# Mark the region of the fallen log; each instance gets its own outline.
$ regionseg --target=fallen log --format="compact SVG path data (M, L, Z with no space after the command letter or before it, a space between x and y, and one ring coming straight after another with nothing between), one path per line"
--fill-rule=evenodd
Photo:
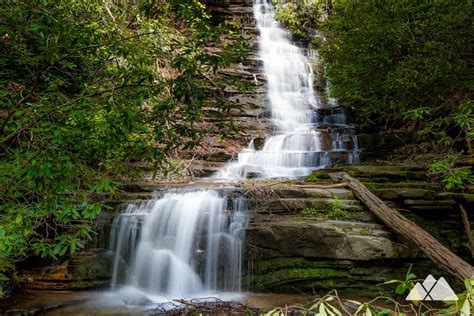
M451 251L432 236L413 222L406 218L397 211L389 207L380 199L368 190L362 183L343 172L328 174L333 181L344 181L357 197L383 222L390 228L412 242L422 250L435 263L455 277L461 280L474 277L474 268Z

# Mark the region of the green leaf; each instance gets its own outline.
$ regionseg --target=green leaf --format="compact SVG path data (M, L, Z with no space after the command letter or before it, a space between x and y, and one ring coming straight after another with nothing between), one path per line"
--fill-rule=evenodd
M387 281L383 283L381 283L381 285L385 285L397 283L403 283L402 281L398 280L391 280Z
M399 295L400 295L404 294L407 289L406 284L404 283L400 284L395 288L395 293Z
M63 243L61 242L57 244L56 245L53 250L54 255L60 254L63 248Z
M470 316L471 314L471 305L468 299L466 299L463 304L460 311L460 315L465 316Z
M326 309L324 305L324 303L322 303L319 305L318 314L318 315L322 316L326 316L328 315Z
M66 253L68 248L67 246L63 246L61 249L61 251L59 253L60 256L64 256Z

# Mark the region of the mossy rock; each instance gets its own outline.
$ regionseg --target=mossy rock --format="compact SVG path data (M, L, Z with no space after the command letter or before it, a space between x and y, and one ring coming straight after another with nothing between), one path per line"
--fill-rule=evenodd
M316 291L322 293L335 289L341 294L355 294L371 296L382 294L388 294L393 290L389 287L380 287L376 285L391 279L399 279L403 278L409 265L400 264L396 261L389 261L385 262L373 261L363 264L359 262L351 261L347 260L343 261L320 260L312 261L302 258L294 258L276 258L257 263L257 266L264 267L256 272L246 275L243 279L245 288L255 291L285 293L312 292Z
M72 258L69 265L68 270L68 274L71 279L78 280L107 280L111 278L112 265L111 258L106 257L103 251L95 252L83 252L79 253Z

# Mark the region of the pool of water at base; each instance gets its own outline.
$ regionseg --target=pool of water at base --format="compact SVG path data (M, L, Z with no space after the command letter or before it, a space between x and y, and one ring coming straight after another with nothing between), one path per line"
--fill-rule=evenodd
M56 316L75 315L79 316L86 315L139 315L151 313L159 306L169 305L170 309L174 306L176 307L179 303L165 296L145 294L135 289L125 287L113 292L105 291L27 291L13 295L0 306L0 316L9 311L11 312L5 315L23 315L23 311L39 311L42 307L46 310L40 315ZM226 301L237 301L254 308L265 310L287 305L300 304L310 301L311 297L303 294L282 294L260 293L217 293L202 293L202 295L193 298L202 300L206 298L213 299L217 298Z

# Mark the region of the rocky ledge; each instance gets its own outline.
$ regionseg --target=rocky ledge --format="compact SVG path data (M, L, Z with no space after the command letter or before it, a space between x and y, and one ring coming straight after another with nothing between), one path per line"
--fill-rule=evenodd
M334 288L342 293L364 295L376 295L391 289L376 285L391 279L403 279L409 267L413 264L413 271L422 279L428 270L438 276L450 277L444 272L438 270L424 254L402 237L393 233L385 226L362 204L354 198L352 192L344 188L321 189L314 186L330 185L329 172L345 171L360 180L386 203L417 223L448 247L468 261L472 262L466 235L459 212L459 204L463 204L472 220L474 203L474 187L469 187L463 192L453 193L445 192L441 186L431 182L424 168L413 166L377 164L361 164L357 165L346 165L317 171L310 176L312 183L261 184L248 190L253 212L246 236L246 273L244 279L246 288L256 291L282 292L327 291Z
M194 185L199 188L217 188L226 192L233 190L246 195L249 203L250 221L245 233L245 268L243 281L244 289L261 292L305 292L312 291L325 292L334 288L343 294L374 295L389 289L376 285L391 279L402 279L411 264L416 274L422 279L428 270L438 276L444 276L454 283L446 273L438 270L426 256L402 237L393 233L385 226L347 189L330 181L328 174L335 171L345 171L362 181L369 189L390 205L425 229L445 245L471 263L466 235L459 213L458 205L463 204L470 218L474 218L474 187L469 187L463 192L445 192L441 186L427 181L428 177L423 168L411 166L378 164L360 164L339 166L314 172L309 178L312 182L282 181L274 180L245 182L236 187L223 183L198 182ZM119 199L108 201L117 210L103 213L97 223L101 228L96 240L89 246L93 249L75 256L67 261L45 268L25 271L22 278L27 288L34 289L67 290L103 287L108 284L111 270L106 250L111 222L115 214L127 203L139 203L160 194L156 189L162 187L181 187L189 185L185 182L150 183L131 183Z

